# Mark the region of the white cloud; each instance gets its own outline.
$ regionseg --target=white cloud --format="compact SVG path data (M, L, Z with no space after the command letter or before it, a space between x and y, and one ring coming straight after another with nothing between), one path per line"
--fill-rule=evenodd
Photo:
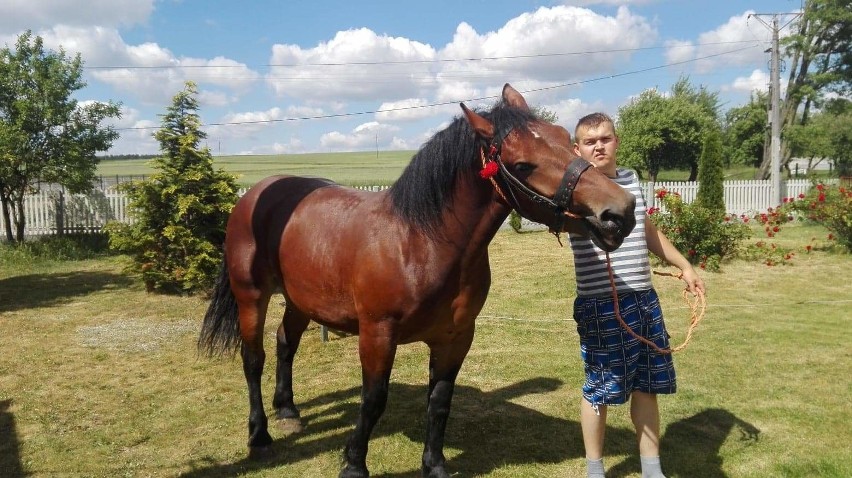
M146 119L141 119L141 112L133 107L121 106L121 118L111 118L104 123L117 129L119 133L119 137L114 143L108 154L123 154L156 153L159 148L157 141L153 138L153 134L160 125L156 122Z
M723 54L719 56L698 61L695 65L695 69L700 73L706 73L721 67L759 64L768 61L770 55L764 51L771 46L770 42L771 36L769 31L757 18L753 17L755 11L749 10L741 14L730 17L726 23L713 30L700 34L695 42L678 40L667 42L666 58L669 63L687 61L714 55ZM781 37L790 34L790 28L781 31Z
M84 26L95 25L108 27L121 25L128 26L146 22L154 9L154 0L3 0L0 4L0 34L19 34L23 25L35 31L58 24L76 26Z
M439 50L409 39L378 34L366 28L338 32L333 39L306 50L297 45L275 44L270 62L275 65L266 78L278 96L323 101L335 100L346 102L361 100L382 101L384 105L410 103L434 97L434 102L457 101L489 95L487 90L499 90L505 82L534 81L551 85L586 76L613 70L631 54L625 50L651 44L657 39L657 32L644 18L633 14L625 7L619 8L615 16L602 15L583 8L556 6L522 14L495 31L480 33L467 23L459 23L452 41ZM608 49L622 51L582 56L567 54Z
M767 93L771 82L769 73L765 71L756 69L747 77L738 77L729 85L722 87L722 91L734 91L742 93L750 94L756 91ZM782 98L785 96L788 81L784 78L779 78L780 88L780 94Z
M568 6L581 6L604 5L614 6L637 5L643 5L653 3L659 0L562 0L561 4Z
M412 98L394 102L386 102L381 104L378 109L380 111L376 115L376 119L380 121L414 121L433 116L440 113L442 108L432 108L428 107L429 101L423 98Z
M367 28L337 32L334 38L311 49L302 49L299 45L277 44L273 46L270 63L274 65L287 65L271 67L266 79L278 96L308 97L320 100L329 100L362 98L367 99L385 99L417 95L422 78L428 81L428 63L420 64L415 62L432 60L436 52L428 45L404 38L379 35Z
M320 144L322 148L329 150L357 150L375 146L377 142L381 145L391 142L394 138L393 133L400 129L394 126L377 122L368 122L357 126L351 133L347 134L336 131L323 134L320 139Z
M618 8L616 16L605 16L583 8L559 6L550 8L543 7L510 20L499 30L480 35L468 24L462 23L457 29L452 42L440 51L442 58L504 58L494 61L449 63L442 71L441 81L456 81L460 78L473 82L490 85L529 80L558 82L611 70L631 54L623 50L641 47L652 43L657 37L656 31L643 17L634 15L625 7ZM572 53L603 50L622 50L618 52L579 56Z
M760 70L754 70L749 77L737 77L730 86L722 88L724 89L747 93L749 94L756 90L764 92L768 90L768 86L770 81L769 75L767 72Z

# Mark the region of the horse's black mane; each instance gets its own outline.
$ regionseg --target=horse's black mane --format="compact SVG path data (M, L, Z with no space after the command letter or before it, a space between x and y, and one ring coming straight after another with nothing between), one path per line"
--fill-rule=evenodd
M477 139L474 131L464 116L459 116L445 129L437 133L424 144L414 156L399 178L390 189L390 194L393 210L404 219L424 230L428 234L434 233L440 224L442 211L450 205L454 188L460 175L475 175L480 161L479 150L481 143ZM504 134L513 129L528 130L528 122L538 119L532 112L515 108L501 102L488 112L476 112L493 123L497 132Z

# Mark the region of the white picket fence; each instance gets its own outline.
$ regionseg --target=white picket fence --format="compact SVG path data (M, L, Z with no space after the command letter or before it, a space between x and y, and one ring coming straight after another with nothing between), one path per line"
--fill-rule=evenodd
M60 230L66 233L99 231L108 221L132 222L127 195L112 188L107 188L84 195L72 195L64 193L60 190L45 190L26 197L24 203L26 222L25 234L30 236L50 234L55 234ZM771 192L771 181L752 180L724 181L724 196L727 212L736 215L757 213L778 205L770 204ZM663 188L671 192L678 192L687 204L695 199L698 188L698 182L644 182L643 186L649 207L655 206L655 191ZM796 179L782 182L781 197L795 197L807 191L811 184L808 179ZM387 188L382 186L363 186L358 189L378 191ZM4 220L0 214L0 231L5 231ZM5 237L5 233L0 233L0 237ZM244 193L246 189L241 189L240 194Z

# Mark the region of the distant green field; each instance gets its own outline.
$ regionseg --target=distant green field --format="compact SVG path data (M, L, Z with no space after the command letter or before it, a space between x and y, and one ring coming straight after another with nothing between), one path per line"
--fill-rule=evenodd
M327 178L348 185L390 185L396 180L416 151L366 151L358 152L263 155L221 156L213 158L216 166L236 175L240 184L244 186L249 186L266 177L277 174L286 174ZM150 160L135 159L125 160L106 159L99 164L98 174L108 177L152 174ZM725 173L725 180L741 180L754 179L755 168L740 165L729 168ZM686 181L690 173L685 170L660 171L658 181Z
M343 184L354 185L387 185L395 181L412 158L414 151L376 151L368 152L325 153L240 156L223 156L214 158L215 166L238 176L238 182L243 185L251 185L266 177L277 174L287 174L328 178ZM102 160L98 168L98 174L104 176L123 176L152 174L150 160Z

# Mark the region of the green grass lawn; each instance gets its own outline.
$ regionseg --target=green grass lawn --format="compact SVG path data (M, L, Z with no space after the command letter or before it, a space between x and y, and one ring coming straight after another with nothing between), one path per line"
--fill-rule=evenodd
M273 425L270 430L275 440L270 457L255 461L246 459L247 392L239 360L199 358L194 345L206 303L203 298L148 295L139 281L122 273L123 257L34 261L0 248L0 468L2 476L169 477L281 476L337 477L342 449L355 421L360 383L356 337L335 337L323 344L318 326L310 326L296 360L295 391L307 428L302 434L287 436ZM791 266L771 267L739 261L723 265L722 273L702 273L708 287L708 311L688 349L676 355L679 392L661 399L663 463L669 477L852 477L852 381L849 377L852 354L847 335L852 319L852 289L848 285L852 256L819 248L810 254L798 253ZM582 373L575 328L569 314L574 287L571 253L548 234L500 231L491 246L493 288L477 325L477 336L459 378L445 441L449 471L463 477L583 477L585 466L578 414ZM386 413L375 430L367 461L374 477L397 478L418 476L422 449L428 357L426 347L418 344L399 347ZM626 407L610 410L605 454L610 476L639 477L634 436ZM678 280L655 276L674 344L681 343L689 318ZM263 382L266 410L271 412L273 335L282 306L275 300L267 324L267 367ZM826 233L816 226L786 226L777 243L794 248Z

